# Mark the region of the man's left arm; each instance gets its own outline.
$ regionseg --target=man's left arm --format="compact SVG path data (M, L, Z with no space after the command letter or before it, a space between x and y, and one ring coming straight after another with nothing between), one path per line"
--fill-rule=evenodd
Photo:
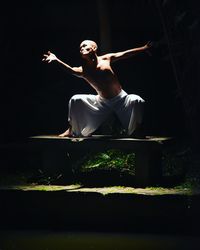
M115 61L128 58L133 56L142 52L148 52L146 53L150 54L149 49L150 48L152 47L152 43L150 42L147 43L147 44L141 47L139 47L135 48L120 52L113 53L109 53L109 54L102 56L106 58L106 57L110 59L111 62L115 62Z

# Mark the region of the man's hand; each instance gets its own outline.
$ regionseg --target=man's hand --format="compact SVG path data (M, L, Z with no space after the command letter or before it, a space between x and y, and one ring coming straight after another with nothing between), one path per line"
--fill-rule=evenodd
M55 54L54 54L49 51L48 50L47 54L42 55L45 57L41 60L43 61L47 61L49 63L53 61L58 60L58 59Z
M148 41L146 45L144 45L145 52L150 56L152 56L152 54L149 49L153 47L153 42L149 41L149 43Z
M148 41L146 45L145 46L146 49L148 49L152 47L153 46L153 42L152 41Z

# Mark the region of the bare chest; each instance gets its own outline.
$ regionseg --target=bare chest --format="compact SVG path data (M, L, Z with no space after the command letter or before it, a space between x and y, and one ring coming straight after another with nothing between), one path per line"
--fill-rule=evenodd
M84 70L84 78L87 80L104 80L113 76L114 74L114 73L109 63L107 62L100 62L94 67L89 67Z

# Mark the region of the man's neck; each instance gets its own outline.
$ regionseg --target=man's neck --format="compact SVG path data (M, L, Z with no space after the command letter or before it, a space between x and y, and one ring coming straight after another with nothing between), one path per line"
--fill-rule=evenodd
M87 66L92 67L96 67L98 64L98 56L96 54L92 54L92 55L87 56L89 57L83 58L83 66L84 64L87 68Z

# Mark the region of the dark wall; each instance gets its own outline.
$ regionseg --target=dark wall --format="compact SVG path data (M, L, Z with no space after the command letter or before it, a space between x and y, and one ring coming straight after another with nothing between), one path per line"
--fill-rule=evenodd
M1 30L3 35L1 41L1 128L3 141L18 139L37 134L56 134L62 132L67 126L67 107L69 99L74 93L95 93L83 80L69 75L54 63L46 64L41 61L43 53L50 50L67 63L73 66L78 66L80 62L79 53L79 43L84 39L91 39L100 42L97 3L93 0L80 1L69 0L67 1L43 1L39 2L29 1L25 3L15 2L16 3L7 2L2 9L1 22ZM170 60L165 60L164 55L168 53L166 43L161 44L152 50L152 57L144 54L118 62L113 66L125 90L129 93L135 93L141 95L146 101L146 108L145 125L148 134L165 135L179 135L185 132L185 118L181 100L177 96L177 87ZM146 0L136 1L113 1L106 1L108 10L111 30L111 41L112 51L119 51L138 46L144 45L148 40L159 41L163 38L163 29L155 2Z

